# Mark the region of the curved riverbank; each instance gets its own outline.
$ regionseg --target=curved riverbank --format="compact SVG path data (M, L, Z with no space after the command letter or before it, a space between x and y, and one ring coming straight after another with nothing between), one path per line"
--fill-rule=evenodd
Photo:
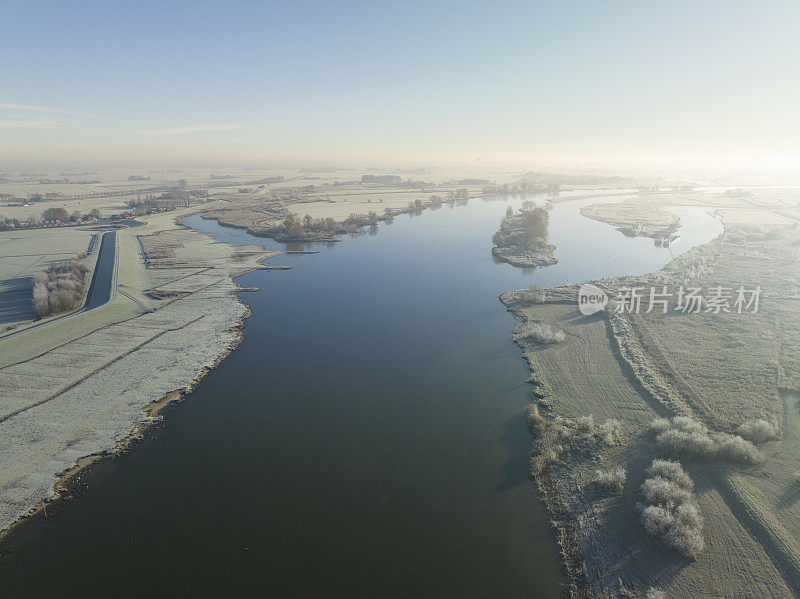
M36 518L14 535L15 554L0 557L0 593L44 561L50 564L34 589L45 590L78 562L88 562L105 571L113 565L114 588L142 592L170 589L170 580L203 580L206 592L256 593L264 579L280 595L368 593L493 593L523 597L536 588L539 596L558 598L563 580L549 522L527 479L525 462L529 441L519 416L528 389L508 382L524 379L524 366L505 333L511 318L495 300L498 291L526 278L508 266L494 264L486 247L503 205L473 201L470 206L426 212L412 220L401 216L374 236L349 237L318 254L284 255L277 264L295 267L289 271L255 271L237 280L240 285L263 289L244 298L252 308L242 344L181 403L125 459L98 461L75 485L75 498L59 505L57 518ZM247 233L195 217L188 222L224 241L253 243ZM106 591L105 580L91 575L82 579L83 588ZM167 567L151 552L154 545L171 556ZM106 545L111 538L126 538L124 548ZM264 574L258 579L246 574L256 567Z
M641 596L651 588L662 589L669 597L695 597L711 589L723 596L795 597L798 586L796 509L780 497L797 496L793 475L797 467L796 405L787 410L784 390L797 388L796 354L785 349L796 346L797 329L773 325L792 321L796 315L795 299L797 266L796 225L766 229L726 224L725 232L708 243L700 244L652 273L594 281L611 296L624 286L675 290L683 284L709 290L717 285L763 289L762 303L756 311L674 311L645 315L645 301L640 312L582 315L577 308L578 285L560 286L505 293L501 301L522 320L558 327L566 333L564 343L543 347L528 339L518 338L542 399L529 413L536 444L532 469L562 539L575 596ZM704 522L697 527L702 553L689 558L676 552L669 536L649 538L634 506L642 500L641 487L652 459L665 456L680 460L694 484L696 506ZM747 453L695 453L680 446L665 446L651 429L654 418L686 417L699 430L710 429L713 443L734 442ZM572 423L581 422L584 427L611 421L622 434L599 444L576 434ZM744 422L776 423L788 433L747 443ZM612 492L598 484L599 472L623 471L623 486ZM775 346L766 342L765 329L777 337ZM686 223L689 214L683 209L675 209Z
M525 366L507 333L511 319L496 297L509 288L559 282L612 268L636 271L642 260L663 260L668 252L649 243L638 255L626 250L640 242L578 215L579 203L556 205L551 227L563 256L585 255L530 274L494 261L486 248L507 204L522 205L522 197L499 202L474 201L455 210L427 211L416 219L398 218L377 235L348 238L320 254L282 256L280 264L297 267L285 272L254 271L240 279L241 285L263 289L247 297L253 311L240 347L203 380L191 397L122 460L102 460L89 470L91 489L60 505L58 518L35 520L15 534L16 553L2 557L0 591L37 571L36 589L43 591L62 584L80 563L95 563L98 572L114 571L112 588L107 576L84 576L82 585L100 592L123 588L145 594L169 588L172 580L203 580L204 591L229 592L232 577L240 593L256 592L260 581L247 574L259 567L276 593L292 596L366 589L370 594L412 593L424 587L433 595L482 593L486 595L559 597L564 580L548 515L531 491L525 462L531 445L521 413L530 396ZM226 243L254 243L247 233L192 216L188 223ZM583 237L614 248L619 239L620 261L610 266L595 249L586 255L568 241L580 227ZM170 239L150 243L167 262ZM125 537L124 549L109 542Z
M120 295L115 298L117 271L107 277L109 302L53 324L46 332L34 330L2 343L20 359L0 366L0 389L4 390L0 410L0 530L4 530L17 520L40 509L42 502L58 497L60 481L98 457L124 450L132 440L153 422L154 416L147 414L148 407L174 389L190 390L241 342L241 327L250 310L238 299L234 277L259 267L261 260L272 255L261 248L244 249L218 244L198 233L168 226L128 232L120 247ZM135 253L141 239L157 238L169 238L173 264L164 263L147 268ZM138 296L128 285L133 276L151 290ZM191 263L200 257L204 264Z
M244 303L240 302L247 309L237 321L234 328L238 333L235 339L192 379L182 387L171 391L143 406L142 410L144 418L136 422L128 432L110 448L80 457L69 467L57 473L52 489L52 494L39 500L26 512L18 516L0 531L0 543L7 542L17 531L17 527L23 527L32 517L41 516L45 519L53 517L59 506L59 501L73 497L82 476L93 466L103 461L121 458L137 448L163 419L163 412L169 407L177 404L186 399L202 380L236 349L243 339L242 329L251 312Z

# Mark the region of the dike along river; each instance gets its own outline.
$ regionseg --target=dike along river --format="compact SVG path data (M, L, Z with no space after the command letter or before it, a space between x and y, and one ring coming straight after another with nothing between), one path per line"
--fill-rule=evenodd
M552 528L528 477L527 455L532 444L521 411L531 399L527 368L511 338L512 319L497 298L511 288L564 283L658 269L677 253L717 235L722 226L703 209L680 209L685 223L679 244L668 249L654 247L652 240L626 238L609 226L580 216L579 207L601 199L559 203L551 212L550 237L561 263L530 274L492 260L491 239L508 205L520 206L522 198L506 198L399 217L361 236L315 247L319 255L281 255L271 263L295 266L292 271L257 271L239 278L240 285L262 290L241 295L254 312L246 322L244 342L181 404L166 411L166 418L128 455L92 465L73 486L73 499L50 506L50 519L35 518L9 535L0 558L0 596L185 597L211 596L338 597L560 597L564 581ZM187 223L228 242L278 244L192 216Z

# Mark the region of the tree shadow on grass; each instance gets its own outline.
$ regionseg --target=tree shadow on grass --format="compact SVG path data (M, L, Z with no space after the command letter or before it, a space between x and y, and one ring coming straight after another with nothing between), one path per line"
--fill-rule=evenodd
M785 489L784 489L779 498L779 505L781 508L792 506L800 500L800 483L793 483Z
M29 277L17 277L19 278L5 280L0 283L0 324L6 324L36 319L36 314L33 309L32 298L32 279Z

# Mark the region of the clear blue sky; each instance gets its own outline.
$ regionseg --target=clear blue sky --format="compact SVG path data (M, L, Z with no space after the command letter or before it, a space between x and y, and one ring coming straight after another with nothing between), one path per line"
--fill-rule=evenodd
M0 2L0 158L216 159L239 160L520 160L545 156L570 157L696 154L800 154L800 36L800 2L646 2L440 2L436 3L180 2Z

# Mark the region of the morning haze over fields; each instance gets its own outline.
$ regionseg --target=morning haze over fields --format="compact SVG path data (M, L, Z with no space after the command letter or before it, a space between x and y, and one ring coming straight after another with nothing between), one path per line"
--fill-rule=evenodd
M0 7L0 596L234 597L799 597L800 589L800 123L800 59L796 31L800 8L793 2L332 3L236 2L5 2Z

